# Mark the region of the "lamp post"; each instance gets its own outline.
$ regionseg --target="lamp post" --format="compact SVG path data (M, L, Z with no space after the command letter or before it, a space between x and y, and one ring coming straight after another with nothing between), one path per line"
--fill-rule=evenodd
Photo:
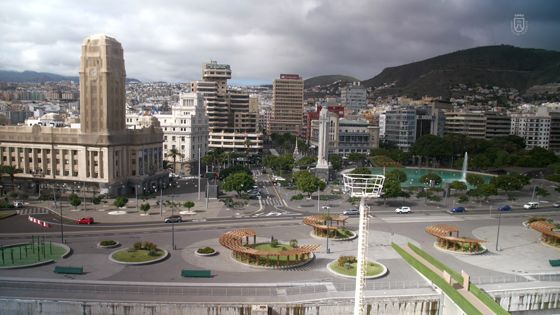
M199 144L198 151L198 196L197 200L200 200L201 196L201 159L201 153L200 146Z
M326 206L323 206L322 208L325 212L326 210L326 220L327 228L326 247L326 253L329 254L331 253L329 246L330 230L330 228L332 224L332 220L330 216L330 210L329 212L330 207Z
M500 251L499 244L499 237L501 221L501 212L499 212L498 221L497 237L496 240L496 251Z
M81 183L83 184L83 189L84 191L82 192L83 196L83 209L85 213L86 210L86 197L87 191L86 187L85 182Z
M60 225L61 239L61 243L64 243L63 219L62 212L62 205L60 205L60 211L59 215L60 219ZM55 208L55 212L56 210L57 205L56 194L56 185L53 185L53 197Z
M138 198L138 190L140 187L140 185L136 185L135 189L136 201L136 209L137 213L139 209Z
M175 245L174 228L175 222L171 222L172 230L171 228L172 236L172 249L174 250L176 249ZM171 204L172 214L171 214L173 217L174 213L174 209L176 205L174 200L174 196L175 194L173 191L172 196ZM177 185L174 187L178 188L181 186Z

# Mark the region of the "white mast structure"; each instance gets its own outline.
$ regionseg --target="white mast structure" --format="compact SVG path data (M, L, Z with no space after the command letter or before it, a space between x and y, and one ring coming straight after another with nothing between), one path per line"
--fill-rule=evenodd
M353 315L360 315L366 314L365 306L364 291L366 278L367 262L368 240L369 208L365 202L367 198L379 198L384 184L385 176L381 175L367 174L353 174L349 173L343 174L344 192L353 197L360 197L359 216L358 249L357 258L355 299Z

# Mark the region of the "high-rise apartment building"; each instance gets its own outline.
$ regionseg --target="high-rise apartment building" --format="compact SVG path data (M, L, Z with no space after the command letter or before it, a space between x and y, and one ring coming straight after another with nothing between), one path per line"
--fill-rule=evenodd
M304 83L302 78L296 74L281 74L279 79L275 79L273 83L273 94L272 113L270 123L268 127L268 134L277 133L277 134L290 133L297 136L300 132L302 122L303 102L303 97Z
M504 137L509 135L511 130L511 118L508 114L504 113L494 112L486 112L484 113L486 120L486 139L491 139L500 137Z
M249 95L243 91L228 89L227 80L231 78L231 69L229 65L223 64L219 64L215 61L210 62L202 65L202 80L191 82L191 91L200 93L204 96L208 118L209 140L209 148L220 148L226 150L239 150L255 152L261 151L263 146L263 140L262 133L258 132L258 113L251 113L249 103Z
M416 109L411 106L402 106L400 107L394 108L385 112L385 119L384 141L390 143L395 144L400 149L408 152L415 142L416 140Z
M340 88L341 96L341 104L350 111L354 112L366 108L367 104L367 90L365 86L361 86L360 82L352 82L354 83L349 83L345 86Z
M471 138L484 139L486 138L486 119L483 112L468 112L465 111L461 112L445 112L445 134L462 134L467 136Z
M0 127L0 160L2 165L10 165L22 169L23 173L17 175L18 179L23 178L30 179L37 184L44 183L82 183L82 190L86 185L88 190L112 194L121 193L128 187L142 191L159 187L168 181L168 177L162 166L162 150L163 134L157 123L148 128L133 130L126 129L125 120L125 71L122 45L116 40L104 34L87 37L83 43L80 70L80 128L62 128L36 125L16 127Z
M551 118L546 108L542 107L535 112L511 114L511 134L521 137L525 140L526 145L526 149L531 149L535 147L541 147L547 149L549 149L551 122Z

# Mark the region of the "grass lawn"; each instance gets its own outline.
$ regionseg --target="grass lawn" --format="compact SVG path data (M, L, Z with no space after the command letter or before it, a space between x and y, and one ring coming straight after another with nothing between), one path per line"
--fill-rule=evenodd
M337 262L335 262L330 265L332 270L340 274L348 276L356 276L356 269L357 263L350 264L352 268L348 269L343 266L339 266ZM368 264L366 272L366 276L374 276L379 274L383 271L383 267L380 265L375 263L369 262L368 263Z
M0 213L0 219L3 219L17 214L18 213L14 210L1 210Z
M258 243L254 245L250 245L248 246L258 250L264 251L277 252L281 252L284 250L290 250L294 248L288 244L284 244L280 243L277 247L273 247L270 243ZM261 258L260 265L276 265L278 260L276 256L268 258L264 257ZM288 261L287 256L280 256L279 258L280 264L284 264ZM290 257L289 263L292 264L296 263L294 255Z
M125 262L145 262L153 260L161 257L164 253L163 251L158 249L156 256L150 256L148 250L136 250L131 252L127 249L123 249L118 251L112 255L112 258L118 261Z
M19 266L25 265L61 258L66 251L63 247L53 244L51 245L48 243L44 245L33 244L26 244L10 247L4 247L0 249L0 267Z

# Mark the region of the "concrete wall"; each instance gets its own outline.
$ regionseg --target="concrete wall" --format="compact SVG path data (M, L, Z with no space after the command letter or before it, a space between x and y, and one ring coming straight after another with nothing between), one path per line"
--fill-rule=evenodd
M556 314L560 313L560 288L544 288L540 289L533 289L513 290L495 293L491 293L500 304L503 307L510 312L540 311L547 310L556 310Z

